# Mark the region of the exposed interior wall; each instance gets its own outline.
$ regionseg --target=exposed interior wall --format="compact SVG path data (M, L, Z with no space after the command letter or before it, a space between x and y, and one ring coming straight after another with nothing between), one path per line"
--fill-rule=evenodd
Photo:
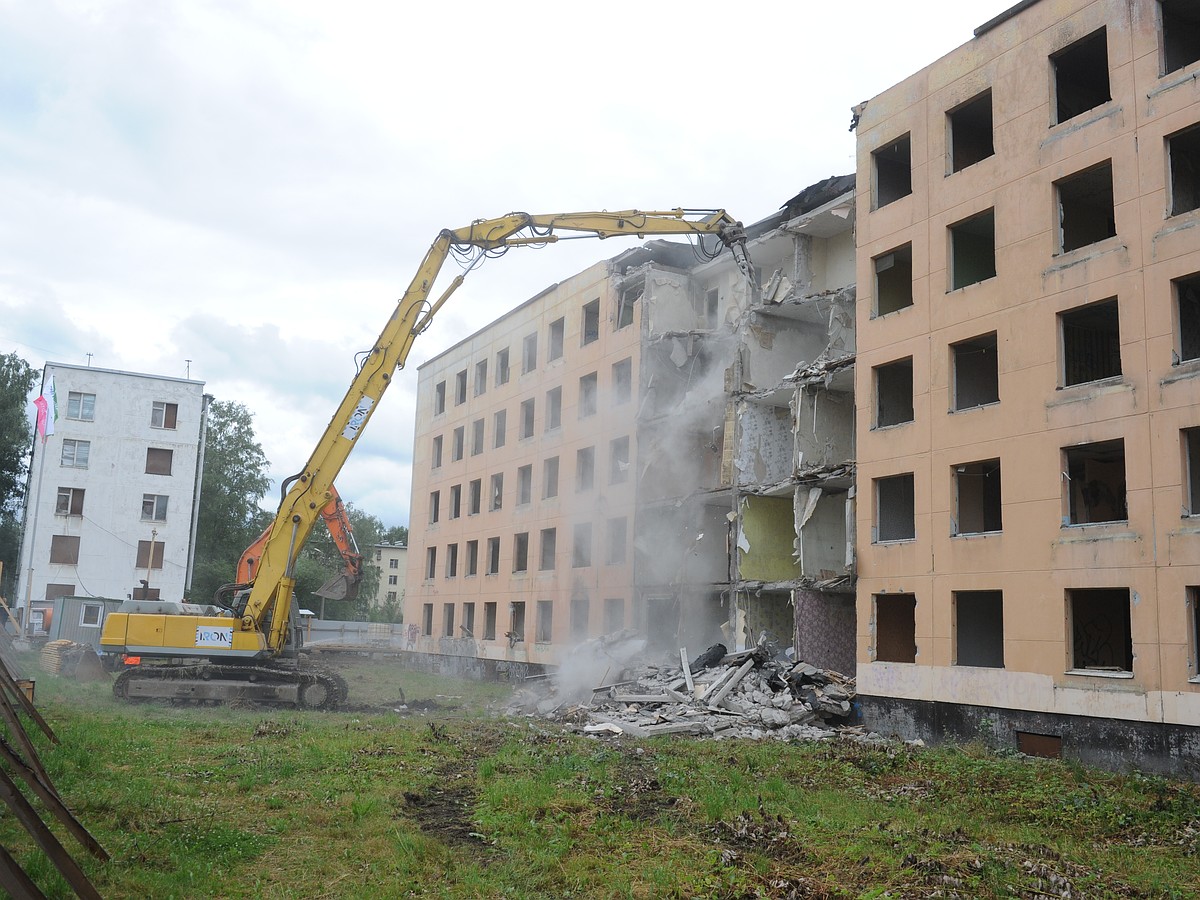
M738 544L738 578L743 581L781 582L796 579L799 575L799 567L794 555L794 524L793 501L791 495L784 497L744 496L741 501Z
M856 669L856 607L854 595L802 590L796 590L792 593L795 612L796 660L852 676Z
M798 490L795 504L797 540L800 573L802 577L825 581L847 574L847 557L848 525L847 507L850 502L847 491L827 492L820 487L802 488Z
M742 390L749 391L767 389L775 386L801 366L817 359L829 344L824 327L797 327L797 323L774 316L755 316L753 322L744 329L744 351L742 357Z
M739 594L739 608L744 611L742 638L747 646L753 646L763 637L775 643L781 650L793 645L795 617L789 593L778 591L751 592Z
M684 273L666 271L652 267L646 274L642 300L643 326L651 334L692 330L697 326L690 298L688 276Z
M796 470L812 467L821 467L853 460L855 451L855 399L852 392L835 392L804 385L795 396L794 442Z
M792 475L792 427L791 414L788 408L743 400L737 403L737 418L738 436L735 462L737 485L758 485L779 483Z

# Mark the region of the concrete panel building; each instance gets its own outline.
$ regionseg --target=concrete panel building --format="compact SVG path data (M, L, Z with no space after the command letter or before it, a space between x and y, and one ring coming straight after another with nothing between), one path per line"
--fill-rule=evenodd
M977 29L973 40L855 109L858 143L858 468L858 691L871 727L914 735L974 738L1099 762L1196 772L1200 717L1200 619L1200 181L1200 17L1193 3L1165 0L1045 0L1020 3Z
M766 637L784 648L797 642L795 599L803 591L812 652L853 665L854 607L850 540L853 500L853 176L829 179L793 198L775 215L747 229L756 275L749 283L728 255L669 241L649 241L546 290L420 368L405 622L419 626L417 651L556 666L579 641L628 628L637 629L656 649L740 647ZM845 637L841 644L811 638L830 625Z
M408 555L407 544L400 542L384 542L373 546L371 558L374 564L380 571L376 594L372 602L373 607L385 606L398 608L404 597L408 564Z
M182 600L191 562L200 441L206 404L203 382L48 362L43 373L43 393L54 383L58 415L45 442L35 439L27 496L17 599L20 606L64 596Z

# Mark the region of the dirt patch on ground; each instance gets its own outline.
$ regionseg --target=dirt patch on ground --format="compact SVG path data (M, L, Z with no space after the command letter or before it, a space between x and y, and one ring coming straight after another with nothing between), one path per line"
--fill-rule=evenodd
M468 846L491 849L486 839L478 830L472 819L476 796L475 791L464 786L456 786L448 789L435 789L422 793L404 791L402 813L415 821L422 832L433 836L451 846Z

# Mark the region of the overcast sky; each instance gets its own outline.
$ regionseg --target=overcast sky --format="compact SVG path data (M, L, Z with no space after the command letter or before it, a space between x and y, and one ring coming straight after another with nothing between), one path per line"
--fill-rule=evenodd
M724 208L747 223L763 218L808 184L855 169L850 109L972 38L972 30L1009 6L1010 0L898 3L891 0L605 3L554 2L419 4L285 0L0 1L0 353L16 352L37 369L49 361L198 379L215 398L248 406L276 483L302 466L353 378L354 353L370 347L438 231L516 210L539 213L608 209ZM537 250L517 250L476 270L423 336L337 481L343 498L389 525L407 524L416 367L552 283L634 244L578 241ZM458 272L450 262L439 286Z

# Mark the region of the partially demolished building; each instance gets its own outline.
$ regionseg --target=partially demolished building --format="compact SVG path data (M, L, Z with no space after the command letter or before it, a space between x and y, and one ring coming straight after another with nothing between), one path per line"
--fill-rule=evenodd
M420 367L405 620L418 626L413 648L424 653L557 665L567 650L587 638L633 626L664 649L722 643L738 649L766 637L782 649L795 644L817 665L851 671L854 662L853 529L854 177L843 175L810 187L748 231L756 278L749 284L727 253L709 259L686 244L652 240L550 288Z

